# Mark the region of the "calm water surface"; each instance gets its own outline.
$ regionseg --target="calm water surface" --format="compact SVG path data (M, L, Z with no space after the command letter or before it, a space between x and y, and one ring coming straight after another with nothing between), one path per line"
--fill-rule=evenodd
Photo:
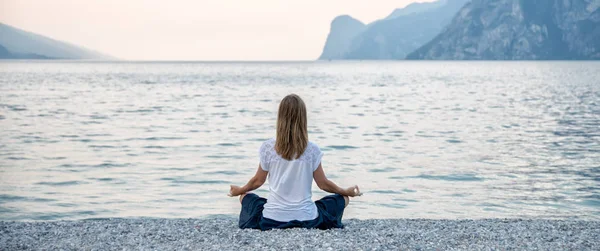
M359 184L366 195L353 201L345 214L345 218L495 218L499 217L600 219L600 62L327 62L271 63L121 63L0 61L0 220L46 220L114 217L202 217L220 214L234 215L239 212L238 201L226 196L229 184L244 184L258 166L258 149L263 140L273 137L278 101L289 92L303 96L309 111L309 137L324 150L323 166L329 178L344 186ZM315 199L325 195L313 186ZM256 192L266 197L265 186Z

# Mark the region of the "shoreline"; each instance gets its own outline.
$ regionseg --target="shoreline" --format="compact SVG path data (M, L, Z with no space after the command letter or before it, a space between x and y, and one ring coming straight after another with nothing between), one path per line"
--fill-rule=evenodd
M352 219L344 220L345 228L332 230L300 229L273 230L264 232L257 230L242 230L237 227L237 219L233 217L218 217L205 219L117 218L57 221L0 221L0 250L36 250L40 249L89 250L101 249L118 250L138 250L142 249L161 250L255 250L261 249L338 250L378 249L389 250L409 250L485 249L600 250L600 221L586 220L501 219L451 220L425 219L386 219L364 220Z

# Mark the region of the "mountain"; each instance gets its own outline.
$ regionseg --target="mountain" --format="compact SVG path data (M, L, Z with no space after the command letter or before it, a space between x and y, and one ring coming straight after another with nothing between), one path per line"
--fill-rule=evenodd
M334 25L339 17L332 22L331 30L322 54L318 59L404 59L408 54L434 38L451 21L453 16L470 0L441 0L431 3L418 3L409 5L405 8L397 9L390 15L384 19L376 21L365 26L356 25L360 22L348 16L344 16L347 23L354 20L353 25ZM342 27L347 28L344 33L339 31Z
M1 23L0 24L0 45L12 55L12 58L20 58L51 59L55 58L64 59L115 59L110 56L74 45L56 40L40 35L29 32Z
M329 35L328 35L324 49L319 59L342 59L350 46L351 42L354 37L365 29L366 25L359 21L347 15L337 17L332 21Z
M0 45L0 59L53 59L48 57L41 55L29 53L27 54L13 53L7 50L4 46Z
M412 3L403 8L400 8L396 9L388 16L384 19L393 19L401 16L405 16L411 14L420 13L433 9L441 7L447 3L447 0L438 0L440 1L430 2L420 2Z
M0 46L0 59L2 59L13 58L12 52L11 54L6 48L1 45Z
M407 59L473 60L558 60L581 59L600 59L600 0L474 0L463 8L448 27L430 42L409 55Z

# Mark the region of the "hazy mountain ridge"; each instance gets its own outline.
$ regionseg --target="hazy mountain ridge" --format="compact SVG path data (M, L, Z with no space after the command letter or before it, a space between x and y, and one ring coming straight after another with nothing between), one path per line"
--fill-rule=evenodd
M0 59L55 59L41 55L30 53L26 54L14 53L11 52L7 49L4 46L0 45Z
M399 8L395 9L392 13L385 18L383 19L393 19L398 17L407 15L412 14L424 12L432 9L441 7L447 3L447 0L437 0L439 1L431 2L420 2L412 3L403 8Z
M318 59L404 59L408 54L434 38L452 19L461 7L470 0L440 0L436 2L410 4L404 8L397 9L387 17L369 24L365 27L353 26L351 32L340 32L343 28L351 29L340 25L333 25L338 17L332 23L331 30L322 54Z
M71 44L33 33L26 31L1 23L0 24L0 45L8 51L7 59L10 53L11 58L30 59L88 59L114 59L113 57L94 51Z
M600 0L474 0L462 9L445 31L440 34L430 42L409 55L408 59L472 60L523 60L600 59Z
M407 55L432 39L448 24L456 14L469 0L447 0L431 8L409 14L392 19L382 20L374 24L354 38L349 51L346 55L345 59L404 59Z

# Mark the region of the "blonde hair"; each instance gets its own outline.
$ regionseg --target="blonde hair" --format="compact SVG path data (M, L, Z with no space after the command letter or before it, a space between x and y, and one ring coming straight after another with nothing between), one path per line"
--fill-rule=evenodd
M307 114L306 107L302 99L297 94L291 94L287 96L280 102L277 121L277 126L275 148L277 153L287 160L291 160L300 157L304 152L308 144L307 119Z

